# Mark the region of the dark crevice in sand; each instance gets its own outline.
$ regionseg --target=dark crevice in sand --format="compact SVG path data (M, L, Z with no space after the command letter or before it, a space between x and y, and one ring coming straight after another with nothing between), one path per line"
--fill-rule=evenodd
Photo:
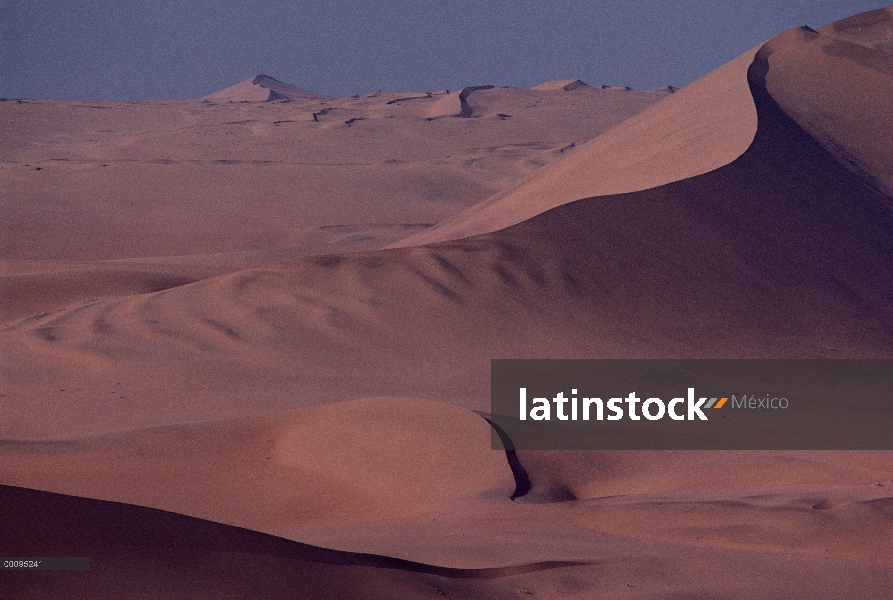
M505 450L507 461L512 472L516 486L515 490L509 499L514 500L528 494L531 489L531 481L526 471L518 458L513 442L505 431L497 425L483 413L475 411L488 422L498 436Z

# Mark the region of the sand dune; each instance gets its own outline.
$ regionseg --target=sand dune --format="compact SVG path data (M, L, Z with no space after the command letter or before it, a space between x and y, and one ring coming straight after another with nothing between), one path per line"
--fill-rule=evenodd
M867 183L889 197L893 197L893 147L890 143L888 132L893 130L893 115L890 110L890 99L893 95L893 55L804 29L798 29L779 37L767 44L761 52L769 64L766 76L766 88L782 109L839 161ZM889 12L883 12L888 28L891 16Z
M259 419L153 429L54 442L5 443L0 450L4 458L0 472L5 482L42 489L52 480L52 491L146 505L300 540L301 532L321 525L377 521L447 511L455 504L489 504L497 500L508 501L516 486L503 454L487 451L490 432L487 423L477 415L448 404L401 398L378 398L353 401L283 413ZM139 485L147 480L155 482L150 491Z
M71 263L20 261L2 261L3 269L7 274L0 276L0 322L10 322L26 317L55 312L74 305L103 298L127 296L154 292L186 284L220 273L223 269L165 265L139 268L134 265L107 263Z
M735 552L692 552L675 548L679 569L663 556L643 554L592 564L567 564L560 561L495 569L454 569L366 554L331 551L254 532L156 510L3 486L0 493L5 510L0 520L4 534L0 548L26 549L28 554L42 555L55 551L91 557L89 572L3 573L5 591L25 599L62 595L72 599L106 597L149 598L165 597L250 596L256 598L425 598L496 599L533 595L585 598L601 595L646 598L669 593L742 598L829 597L859 594L868 597L883 597L891 571L876 565L769 555L755 559ZM672 583L665 579L668 571L676 575ZM842 574L853 578L844 584L839 579ZM800 576L796 582L789 579L792 572Z
M643 597L667 586L755 597L780 588L791 597L811 597L822 590L782 579L783 573L797 571L836 589L881 590L891 570L888 542L893 529L889 452L598 453L572 462L562 453L527 453L521 457L534 483L534 491L514 503L509 500L509 470L502 453L488 453L468 441L486 442L485 421L451 407L398 399L377 399L326 408L341 421L320 420L318 410L258 420L139 431L60 442L3 445L3 480L33 487L51 487L80 495L137 500L136 504L160 507L316 544L316 548L132 507L57 499L32 492L19 502L6 487L5 541L41 555L40 545L54 544L78 555L90 554L103 573L136 558L127 553L114 555L124 538L132 547L153 530L151 548L132 548L138 556L172 545L188 556L203 549L215 563L221 546L244 557L273 555L311 563L364 566L438 575L444 584L452 580L496 580L478 590L482 597L520 585L519 575L540 573L524 582L523 589L544 589L571 575L582 598L597 585L621 590L631 580ZM60 536L59 507L42 514L40 531L21 527L22 513L41 515L47 501L68 503L65 532ZM543 485L575 486L574 479L596 493L588 497L578 486L573 497L542 496ZM316 565L293 565L294 576L322 577ZM760 586L741 580L742 573L766 573ZM349 548L372 556L326 551L320 547ZM92 507L91 525L79 524L85 507ZM660 565L658 572L639 572L640 564ZM860 589L846 578L853 573L861 573ZM698 579L694 565L712 576ZM659 575L660 571L675 573L672 582ZM544 482L542 474L566 478ZM344 425L329 433L332 422ZM383 441L394 436L397 446Z
M249 102L305 98L314 99L325 99L329 97L299 87L284 83L266 75L261 74L254 77L214 93L204 96L200 100L211 102Z
M288 564L294 586L325 597L317 582L338 577L337 597L357 596L361 579L384 593L414 597L722 597L751 598L886 597L893 572L893 454L886 452L517 452L514 470L504 453L489 450L485 413L489 406L489 359L495 357L893 357L893 269L889 260L893 226L887 177L893 160L884 144L891 126L883 112L892 76L882 51L843 39L852 21L827 34L793 29L648 108L522 180L506 176L507 162L483 165L481 180L513 179L507 190L387 249L295 258L204 278L152 292L112 298L163 269L150 252L141 275L119 273L106 298L10 323L0 332L0 483L95 498L87 501L3 488L15 510L100 514L84 537L110 570L128 568L114 561L103 527L142 534L146 522L164 532L213 530L215 562L248 555L264 574ZM572 90L481 88L449 93L384 93L307 106L308 122L332 135L371 140L356 156L394 142L375 137L385 120L406 119L407 139L427 139L432 162L461 131L491 135L506 124L541 120L545 112L523 112L526 103L573 96L598 104L655 93L583 87ZM48 290L64 277L10 260L13 291L29 276L35 290ZM464 157L491 158L520 140L520 128L495 146L463 147ZM117 500L251 529L254 533L122 505L102 505L97 500ZM196 246L178 265L198 269L217 247ZM862 18L875 40L887 22L877 15ZM148 542L133 551L154 565L161 561ZM207 590L214 576L203 570L198 583L172 583ZM422 123L453 133L423 138ZM219 585L234 590L246 580L225 578ZM274 149L273 138L255 148L259 156ZM129 581L145 581L154 571L140 570ZM182 557L192 556L189 543L176 542ZM46 536L62 528L49 518Z
M467 598L505 597L524 587L524 575L574 566L559 561L494 569L453 569L372 555L334 551L293 542L254 532L175 514L123 504L92 500L0 485L0 501L5 509L0 517L0 550L6 557L12 554L86 556L91 560L89 572L3 572L3 591L20 599L34 599L58 596L75 599L105 597L147 598L168 597L204 597L213 592L222 596L249 595L253 598L356 598L437 597L449 592Z
M437 226L397 242L394 247L426 244L468 237L511 226L557 206L583 198L644 190L711 171L731 162L746 150L756 130L756 114L744 75L755 53L754 49L668 98L583 145L566 156L482 202L441 222Z
M488 451L489 430L483 418L450 405L410 399L375 398L251 419L150 429L50 442L6 442L0 446L0 480L8 484L158 508L328 547L350 549L457 568L486 569L563 560L592 566L605 559L606 546L615 560L626 553L641 553L650 541L712 549L777 552L888 564L893 482L890 452L681 452L591 453L519 452L532 489L512 503L518 487L503 453Z
M587 84L577 78L573 80L555 80L543 83L533 87L534 90L554 90L571 91L586 86Z
M301 98L284 102L211 104L191 102L73 103L36 100L0 100L0 113L4 114L4 157L0 164L0 178L7 193L0 200L0 268L3 322L72 306L87 300L158 290L173 284L299 256L375 249L427 228L561 155L565 149L601 132L659 100L655 95L580 94L571 100L552 93L502 89L495 97L475 98L475 109L494 118L477 120L471 129L454 117L430 122L428 114L444 94L408 93L339 99ZM24 263L44 274L19 277ZM458 93L448 99L459 105Z

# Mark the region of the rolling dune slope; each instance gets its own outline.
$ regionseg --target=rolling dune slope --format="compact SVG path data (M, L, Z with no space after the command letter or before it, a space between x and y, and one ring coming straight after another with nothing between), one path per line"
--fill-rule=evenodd
M25 600L64 597L74 600L104 598L202 598L212 594L221 597L336 599L409 597L416 598L440 598L446 593L463 598L507 598L532 587L527 575L565 569L575 565L557 562L488 569L452 569L385 557L329 550L224 525L157 510L0 485L0 502L4 508L0 521L0 552L5 554L86 556L90 561L89 571L2 572L3 596Z
M408 398L374 398L301 409L256 419L149 429L53 442L4 443L1 447L3 481L43 489L51 478L53 491L145 505L297 539L301 532L315 526L394 519L447 510L450 505L484 503L509 499L516 486L503 454L486 451L490 434L488 424L477 415L452 405ZM148 490L140 484L147 481L155 482Z

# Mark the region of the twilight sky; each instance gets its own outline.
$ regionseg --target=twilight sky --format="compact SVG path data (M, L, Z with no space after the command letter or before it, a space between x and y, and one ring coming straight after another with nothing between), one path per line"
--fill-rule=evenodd
M193 99L260 73L334 97L379 91L431 90L485 84L529 87L550 79L579 78L591 84L628 85L638 89L687 84L757 44L789 28L805 24L813 27L885 5L877 0L651 0L477 0L355 1L205 0L0 0L0 96L92 100Z

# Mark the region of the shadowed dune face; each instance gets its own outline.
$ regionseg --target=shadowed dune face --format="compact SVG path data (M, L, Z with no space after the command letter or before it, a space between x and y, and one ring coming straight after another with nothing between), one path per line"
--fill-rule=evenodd
M888 133L893 129L893 113L890 109L890 99L893 95L893 54L799 28L780 36L766 44L761 52L762 59L767 61L765 87L782 109L843 165L867 183L888 197L893 198L893 147ZM890 12L884 12L886 25L890 26Z
M194 594L201 590L233 591L255 584L254 595L283 594L290 597L345 597L366 593L401 593L420 598L433 591L461 598L511 598L522 592L556 593L573 598L624 591L639 599L670 591L753 598L781 593L790 598L833 597L847 591L877 596L891 577L888 543L892 525L889 491L864 484L889 466L889 458L876 453L777 453L772 459L816 467L835 483L821 486L821 476L808 477L809 487L767 487L765 477L754 477L750 490L715 481L693 487L691 480L674 494L649 486L645 492L556 504L502 504L470 511L453 502L450 511L430 513L436 522L387 520L371 523L371 528L332 528L321 533L305 532L299 539L316 539L317 547L181 515L133 506L1 486L0 550L3 554L89 556L92 569L87 573L2 573L5 589L30 593L34 599L50 591L70 597L104 597L110 580L115 580L117 597L141 598L174 591ZM646 470L663 467L665 475L702 477L710 467L720 472L741 459L767 464L753 453L700 453L688 459L650 452L662 464L653 464L646 453L605 453L615 472L649 477ZM159 454L173 449L163 442L150 448L136 444L129 452ZM117 468L134 458L108 456L109 480ZM73 457L84 452L69 445L56 458ZM327 550L318 546L362 549L362 553ZM204 488L206 496L220 495L221 488ZM206 428L212 447L222 442ZM156 479L163 486L176 486L176 481ZM558 560L536 560L542 556L562 557ZM381 555L414 557L409 561ZM434 566L460 563L461 567Z
M3 591L23 600L63 597L73 599L174 597L179 598L270 598L344 599L409 598L506 599L528 596L554 596L584 599L602 595L632 598L676 597L733 597L746 599L838 597L854 593L881 598L891 571L886 566L780 556L753 557L731 551L700 552L675 548L674 558L641 550L638 555L597 563L550 562L489 569L454 569L374 555L331 550L163 511L0 485L0 500L5 509L0 517L0 553L9 554L87 556L90 560L89 572L2 572ZM852 577L848 582L841 581L841 574Z
M0 576L4 593L24 600L60 597L75 599L117 598L202 597L302 598L317 599L382 598L439 598L448 591L464 598L514 597L527 583L523 575L576 566L572 563L552 562L491 569L452 569L380 556L331 550L303 544L252 531L159 510L0 485L0 503L4 508L0 521L0 553L4 556L77 556L90 558L89 571L2 572Z

